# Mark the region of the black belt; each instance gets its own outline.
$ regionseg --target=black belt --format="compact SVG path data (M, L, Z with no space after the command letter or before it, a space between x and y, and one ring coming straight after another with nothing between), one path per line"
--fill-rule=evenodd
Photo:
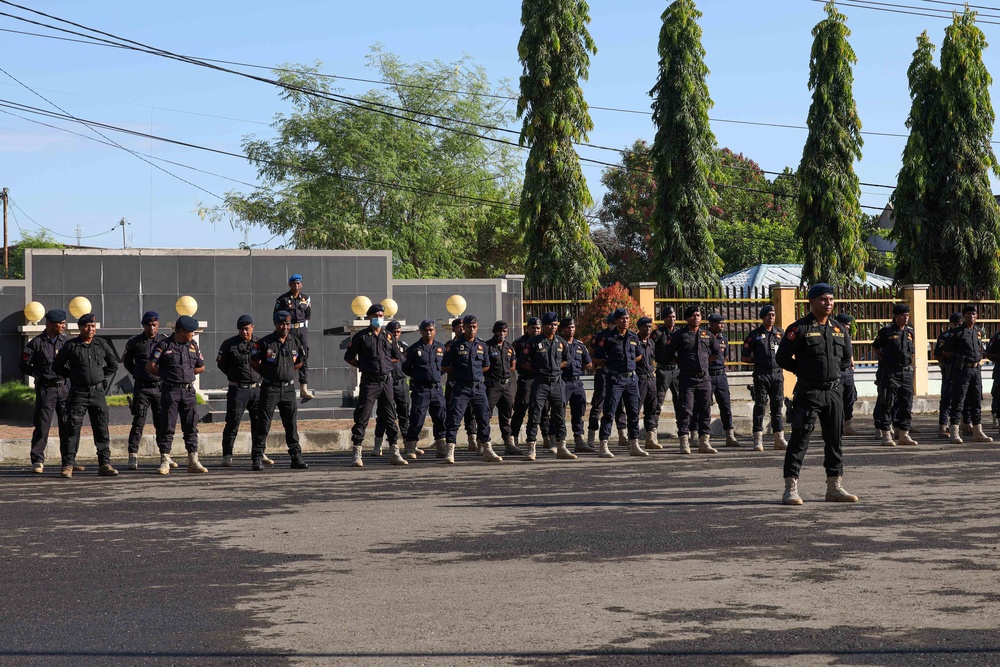
M136 387L159 387L161 382L160 380L136 380L135 383Z
M699 372L697 373L690 373L689 372L688 377L695 379L704 379L707 375L707 373L703 372Z
M402 378L395 378L394 380L394 384L397 385L405 385L406 383L406 378L404 377Z
M709 370L708 372L710 376L719 376L725 374L725 370Z
M488 386L494 386L496 385L505 386L510 384L510 377L502 380L495 380L497 379L487 380L486 382Z
M388 373L362 372L362 379L375 380L379 382L383 382L390 378L392 374Z
M166 380L162 380L161 384L169 388L175 389L194 390L194 386L193 383L182 383L174 382Z
M49 388L60 387L64 386L67 382L67 380L56 380L54 381L36 381L36 387L41 388Z
M262 386L272 386L281 388L293 385L295 381L271 381L266 379L261 382Z
M674 364L661 364L663 365L659 365L659 369L662 370L676 370L678 369L678 365Z
M655 373L638 373L638 375L639 379L644 380L655 378Z
M576 383L581 381L582 377L583 376L577 375L572 375L574 376L567 377L563 377L564 381L568 383Z
M610 376L615 377L631 377L636 375L635 371L621 372L614 371L608 370L607 372Z
M243 382L229 381L229 387L246 388L251 388L258 387L260 383L247 383Z
M963 363L962 366L964 368L975 368L979 366L979 363Z
M421 389L428 388L426 389L435 388L440 388L439 382L411 382L411 389Z
M564 381L561 375L557 376L537 376L533 379L541 383L552 385Z
M767 369L754 366L753 375L771 375L779 373L782 369L780 367L768 368Z
M899 373L914 372L914 366L906 366L904 367L898 367L886 370L886 372L893 373Z
M803 380L798 381L797 386L807 389L830 390L837 388L840 384L840 379L825 382L801 381Z

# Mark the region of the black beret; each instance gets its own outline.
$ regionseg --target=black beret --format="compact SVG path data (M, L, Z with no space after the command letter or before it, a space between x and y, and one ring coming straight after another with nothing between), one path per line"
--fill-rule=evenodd
M425 330L431 328L436 328L436 324L434 320L426 319L421 321L419 328L421 330Z
M254 323L251 315L247 314L244 314L238 317L237 324L238 328L246 326Z
M189 332L195 332L199 329L198 321L193 317L185 315L179 317L176 322L176 327Z
M964 305L963 312L962 310L963 315L970 312L978 313L978 311L977 307L973 304L969 304L965 306Z
M641 327L648 324L652 325L652 318L644 316L639 318L637 322L637 326Z
M835 319L839 322L845 325L850 325L854 319L851 315L847 313L842 312L835 316Z
M508 322L501 320L495 322L492 328L492 333L498 333L505 329L509 328Z
M758 315L759 318L762 318L768 314L772 313L776 310L773 305L768 304L760 308Z
M561 319L559 323L559 328L562 329L575 324L575 319L571 317Z
M54 323L65 322L67 318L67 315L65 311L60 309L53 309L48 311L45 315L45 319L49 321Z
M462 326L463 322L462 318L457 318L453 320L451 324L452 328L458 327Z
M950 316L949 321L951 323L957 324L962 321L963 317L962 318L962 313L955 312Z
M540 319L537 317L530 317L527 321L527 326L533 326L540 325L541 323Z
M684 318L686 319L690 317L697 312L700 312L701 308L697 305L690 305L685 308L684 313Z
M291 315L289 311L283 310L279 310L273 314L273 319L274 323L283 322L290 319Z
M608 325L614 323L615 317L615 311L612 311L606 316L605 321Z
M559 318L558 314L554 312L548 312L542 315L541 321L543 325L553 324L557 322Z
M83 327L83 326L92 322L96 322L96 316L92 313L86 313L79 318L77 323L79 327Z
M721 314L715 313L711 313L707 318L709 322L714 323L723 322L724 318Z
M661 316L665 317L671 315L675 315L675 310L673 306L668 305L661 308Z
M894 315L909 314L911 310L909 304L903 303L899 303L894 305L892 313Z
M828 294L834 294L832 286L826 283L817 283L810 288L807 294L807 298L810 299L816 298Z
M159 316L157 312L149 310L145 312L142 316L141 320L141 324L145 325L146 324L155 321L159 322Z
M470 315L465 315L462 319L463 325L478 324L478 318L474 315L468 314Z
M626 308L617 308L613 313L614 317L614 321L628 316L628 312Z
M384 313L385 309L381 303L373 303L368 309L365 316L370 318L380 313Z
M400 330L402 325L397 321L394 320L389 322L386 326L387 331L396 331Z

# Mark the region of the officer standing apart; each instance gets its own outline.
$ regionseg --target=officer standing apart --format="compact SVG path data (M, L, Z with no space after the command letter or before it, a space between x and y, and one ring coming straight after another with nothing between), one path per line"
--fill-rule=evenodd
M414 461L417 457L417 444L428 410L432 419L433 433L438 458L445 458L446 412L446 402L440 386L444 348L435 338L436 328L434 320L423 320L419 326L421 340L406 349L406 358L402 365L404 373L410 376L411 404L408 430L405 435L405 457Z
M594 353L594 366L606 368L605 391L601 423L599 457L604 458L614 458L608 444L615 415L620 403L624 402L631 456L646 456L650 455L639 445L639 392L636 370L640 355L638 336L628 329L629 315L625 308L619 308L612 312L616 329L598 340Z
M67 403L67 437L60 443L62 459L61 476L70 479L74 471L83 471L75 463L84 416L89 414L90 422L96 446L99 466L98 476L117 476L119 472L110 464L109 412L105 397L107 386L117 372L119 362L113 347L106 341L96 337L96 316L90 312L78 318L79 335L64 344L54 360L52 368L56 374L69 379L70 387Z
M688 432L697 427L699 438L698 453L718 453L710 443L711 405L712 384L709 373L709 362L720 354L717 338L700 327L702 315L699 305L692 305L685 308L684 314L687 326L676 329L670 336L670 342L666 351L666 361L677 363L679 371L680 400L677 421L679 449L682 454L691 454Z
M934 359L938 360L941 377L941 398L939 406L939 438L950 439L950 432L949 428L951 403L951 381L954 364L952 360L945 359L943 353L946 342L955 332L962 323L963 317L961 313L957 312L951 315L949 319L950 327L945 329L939 336L933 350Z
M831 318L834 302L832 286L819 282L808 291L809 313L789 327L779 346L776 356L779 365L797 376L792 403L791 423L792 435L785 455L784 472L785 489L782 502L787 505L801 505L803 501L798 493L798 478L818 413L824 442L824 466L827 476L827 489L825 499L832 502L856 502L858 497L847 492L842 485L843 466L842 445L843 408L840 381L842 359L850 353L850 334L842 325Z
M639 341L636 368L639 391L639 400L643 412L644 428L646 433L645 444L648 449L663 449L657 438L658 418L659 406L657 402L657 391L654 361L655 339L652 334L653 330L653 320L648 317L640 317L637 323L638 328L637 335Z
M371 321L368 327L354 334L345 354L345 362L361 371L361 379L352 430L353 454L353 467L363 467L362 455L365 431L374 410L377 422L382 425L389 442L391 465L407 465L407 461L400 454L397 440L399 435L393 388L392 369L394 363L398 363L396 348L384 328L384 307L380 304L372 304L365 315Z
M466 315L463 319L463 336L453 340L450 348L446 349L442 364L444 370L455 383L447 408L446 435L446 455L443 463L454 464L454 453L457 433L461 422L468 409L472 409L477 425L478 446L484 461L497 462L503 460L493 450L490 443L490 417L483 375L489 370L489 358L486 352L484 341L478 337L478 319L473 315Z
M187 472L192 473L206 473L207 469L199 462L198 455L197 401L194 386L195 377L204 371L204 358L194 337L198 329L198 320L186 315L178 318L173 334L154 345L147 362L147 371L161 380L161 418L157 428L157 442L161 457L158 474L169 475L170 467L177 467L170 455L173 438L178 418L180 419L185 446L188 456Z
M558 313L548 312L541 317L542 328L540 334L527 341L524 348L525 359L524 368L533 374L530 391L528 424L526 430L527 460L532 461L536 460L536 439L538 429L545 407L549 407L549 436L555 441L557 459L577 459L566 447L565 402L565 389L562 370L569 366L569 348L567 342L557 334Z
M709 331L717 340L719 352L709 363L709 373L713 396L716 403L719 407L720 417L726 436L725 447L738 447L739 443L736 437L733 422L730 389L726 372L725 363L729 342L724 332L724 317L716 312L708 315Z
M908 325L910 310L909 304L901 303L893 307L893 322L879 331L872 345L879 362L876 380L878 396L874 411L874 424L881 433L881 446L896 446L891 428L897 428L899 445L918 445L909 435L913 395L913 385L914 329Z
M497 408L499 425L504 445L504 455L519 455L524 454L514 442L511 426L515 397L513 378L515 363L515 355L512 345L506 340L509 330L507 322L501 320L494 323L492 330L494 336L485 343L489 359L489 370L484 374L490 415Z
M146 364L152 348L167 337L158 332L159 323L158 314L154 311L146 311L141 318L143 332L131 338L126 342L122 359L123 366L132 375L134 387L130 403L133 418L128 440L128 470L138 470L138 452L148 413L152 409L152 422L155 428L160 421L161 405L160 378L149 373L146 369Z
M407 433L409 424L410 404L410 397L402 362L406 356L406 346L401 340L401 324L397 321L390 321L386 326L386 332L394 349L395 357L398 361L392 364L392 392L399 430L399 433ZM377 421L374 434L375 438L375 445L372 455L381 456L385 429L382 423Z
M66 323L66 313L58 308L47 312L45 316L45 330L30 341L25 347L19 366L21 372L34 378L35 398L30 456L34 473L42 473L44 469L45 451L53 416L56 416L61 450L67 435L67 401L69 389L66 379L56 374L52 367L55 358L69 339L65 333Z
M300 397L304 400L313 398L314 394L309 390L307 382L308 374L307 361L309 348L308 339L308 328L311 315L311 300L309 296L301 292L302 286L302 274L294 274L289 277L289 290L277 298L273 312L285 311L290 314L292 323L290 332L292 336L298 339L301 345L303 357L298 373L300 385Z
M244 411L249 412L251 440L259 427L259 405L261 376L251 365L251 357L258 340L254 335L254 321L248 313L239 317L236 324L238 333L224 341L220 347L216 360L217 366L226 376L228 381L226 418L222 441L222 467L231 467L235 440L238 434ZM262 463L273 465L274 461L262 454Z
M842 360L841 369L841 381L844 409L844 419L843 436L856 436L860 434L853 428L853 411L858 396L855 382L853 352L853 345L851 345L850 356ZM849 313L840 313L835 317L836 321L843 325L847 332L851 333L851 324L854 319Z
M574 318L563 318L559 324L559 333L566 342L569 352L569 363L563 370L563 378L565 390L565 403L569 405L571 416L571 425L574 437L574 453L593 453L597 451L587 441L584 437L587 397L582 381L583 372L592 368L592 359L589 351L584 343L575 338L576 324Z
M952 399L950 410L950 442L954 444L963 444L959 431L959 422L966 410L970 413L973 430L973 442L992 442L992 438L986 435L982 429L981 418L982 385L981 366L983 358L984 336L981 329L975 326L978 313L975 305L969 304L963 308L963 323L953 331L953 335L947 339L942 353L946 360L953 363L951 395Z
M784 332L780 327L775 326L775 311L773 305L764 305L758 313L762 324L752 331L744 341L741 359L742 363L753 364L752 385L754 403L753 414L753 426L754 450L763 452L763 424L765 412L769 405L771 419L770 424L773 433L775 450L785 450L787 444L784 439L782 409L784 398L783 373L775 358L776 353Z
M655 358L657 366L657 399L660 411L669 391L671 396L675 417L680 414L680 400L679 369L675 360L668 361L667 354L671 336L677 329L676 323L677 317L675 309L671 306L664 306L661 311L664 322L657 329L655 333ZM667 433L666 437L670 438L674 437L674 433Z

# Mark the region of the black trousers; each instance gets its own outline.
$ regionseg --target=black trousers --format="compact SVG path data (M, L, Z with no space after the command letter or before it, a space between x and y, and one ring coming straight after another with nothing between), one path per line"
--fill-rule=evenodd
M249 413L251 428L251 442L253 435L259 427L259 409L260 387L247 387L229 386L227 393L227 407L222 440L222 452L224 456L232 456L236 438L239 432L240 425L245 411Z
M509 378L505 383L487 381L486 388L489 409L491 416L495 408L497 410L499 426L502 437L506 440L513 437L511 423L515 402L515 389L513 380Z
M680 410L677 417L678 435L686 435L696 430L699 435L710 434L712 382L707 373L698 377L694 375L685 373L680 376Z
M408 422L409 426L404 438L405 441L417 441L424 424L426 416L429 411L432 421L434 439L440 440L445 438L446 430L446 417L447 413L445 399L439 385L419 385L413 384L411 388L411 409Z
M455 444L460 424L464 416L470 408L474 414L477 425L477 437L480 442L488 442L490 437L490 414L484 382L475 382L455 381L448 405L446 428L446 442Z
M528 424L526 430L526 442L536 441L540 423L543 419L547 406L548 410L548 435L560 441L565 439L566 435L565 412L565 390L563 381L561 377L554 378L551 383L547 377L538 376L532 382L530 391Z
M587 405L587 396L581 380L572 380L564 381L565 392L564 393L564 403L569 405L571 417L571 429L574 437L583 437L585 433L585 421Z
M32 464L45 462L45 451L53 416L56 415L60 446L67 436L67 401L69 393L69 386L66 381L59 385L47 386L36 384L33 423L34 428L31 441L30 456Z
M658 394L655 373L647 376L640 376L638 379L639 395L639 400L643 413L643 426L647 434L657 434L659 413Z
M178 420L180 420L185 448L188 453L196 453L198 449L198 434L197 423L198 419L196 394L193 388L175 387L169 386L165 383L161 383L161 407L160 422L157 429L157 443L159 451L167 454L171 453L172 443Z
M252 442L251 455L252 459L258 459L262 457L266 449L266 442L271 428L275 407L278 410L285 434L285 441L289 455L293 457L301 455L301 450L297 428L297 398L294 385L290 384L283 386L272 384L261 384L258 402L257 428L252 433Z
M308 379L308 358L309 354L308 335L308 328L293 328L288 332L297 338L301 341L303 348L303 362L299 370L299 383L307 383Z
M875 425L880 430L889 430L890 426L906 431L910 430L912 404L914 389L912 371L893 371L878 369L876 380L878 394L873 416Z
M594 387L591 399L591 409L588 424L588 430L597 432L600 428L600 419L603 412L607 383L607 373L603 368L597 370L594 375ZM621 400L615 414L615 423L618 430L623 431L627 429L627 423L624 406L625 402Z
M354 425L352 429L352 441L354 445L361 445L364 441L365 432L371 416L375 411L377 424L381 423L390 446L397 443L399 433L396 412L392 378L388 375L381 377L362 373L358 399L354 412Z
M131 404L133 420L129 435L127 448L129 454L137 454L149 412L152 408L152 423L155 429L160 420L161 406L161 388L159 384L154 385L149 383L137 382L134 389Z
M824 389L806 385L800 379L794 391L791 414L791 434L784 460L784 477L798 477L809 443L810 435L814 428L816 417L819 417L824 443L824 466L827 476L840 476L843 472L842 435L843 409L842 389L839 385L831 389Z
M727 375L724 373L717 375L710 375L710 380L712 388L712 394L719 409L721 422L724 430L728 431L733 429L733 422L731 406L731 399L730 388Z
M522 426L527 418L531 406L530 395L533 378L524 377L518 376L511 422L511 431L514 436L519 434ZM540 428L542 435L547 437L549 434L549 426L550 418L548 405L545 406L541 419Z
M753 373L753 390L754 394L753 423L752 429L754 433L763 432L763 422L766 409L770 408L770 423L772 431L776 433L783 431L782 409L784 402L783 374L781 370Z
M853 368L841 372L841 385L843 389L844 420L849 421L853 419L854 407L858 397Z
M62 466L74 465L78 451L80 436L84 418L89 415L90 423L93 432L99 465L110 464L109 410L106 401L103 383L89 387L71 386L67 402L67 437L60 444Z
M951 393L952 399L949 418L952 425L958 424L961 417L967 414L973 425L981 424L982 382L981 366L968 368L957 364L952 371L951 385Z
M399 433L404 433L408 432L410 411L410 397L408 388L405 380L395 381L392 388L393 399L396 411ZM377 421L374 433L376 439L384 437L385 431L385 427L381 421Z
M639 391L637 377L633 372L631 375L615 374L608 372L605 379L605 391L601 422L600 441L609 440L611 433L611 427L620 404L624 403L629 439L638 439L639 427Z
M464 420L465 432L470 436L475 436L476 432L475 419L471 404L469 404L466 412L464 415ZM455 383L451 381L446 381L444 395L446 407L451 404L451 397Z

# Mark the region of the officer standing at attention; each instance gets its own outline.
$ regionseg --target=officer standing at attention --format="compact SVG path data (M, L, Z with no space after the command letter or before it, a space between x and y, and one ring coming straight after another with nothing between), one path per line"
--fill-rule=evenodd
M496 321L492 329L493 337L485 343L489 359L489 370L484 374L485 379L489 410L492 416L494 409L498 409L498 419L504 446L504 455L519 455L524 454L514 442L511 426L511 418L514 410L515 394L513 375L515 363L515 355L512 345L506 340L509 329L507 321Z
M872 345L879 362L876 381L878 389L878 396L874 411L875 427L881 431L881 446L896 446L891 428L895 427L898 432L898 445L918 445L909 435L913 395L914 329L908 325L910 312L909 304L901 303L893 307L893 322L879 331Z
M30 456L34 473L42 473L44 469L45 451L53 415L56 416L61 450L67 435L67 401L69 389L66 379L56 374L51 366L59 352L69 339L65 333L66 323L66 313L58 308L47 312L45 316L45 330L30 341L25 347L19 366L21 372L34 378L35 398Z
M605 391L601 422L599 458L610 458L614 456L608 446L613 421L620 403L624 402L631 456L646 456L650 455L639 445L639 392L636 370L640 358L638 336L628 329L630 316L625 308L618 308L613 313L615 330L598 341L594 351L594 366L606 368Z
M1000 345L1000 331L991 337L987 345L986 352L986 356L989 360L994 362L993 377L993 385L991 391L991 408L992 422L994 427L998 426L998 418L1000 406L1000 378Z
M406 349L406 358L402 365L404 373L410 376L411 400L411 411L409 417L409 427L404 438L407 459L415 460L417 456L417 444L428 410L432 420L437 458L445 458L446 412L446 402L440 386L444 348L435 338L436 327L433 320L423 320L419 326L421 340Z
M677 317L675 309L671 306L664 306L661 311L664 322L659 326L654 334L655 338L655 350L654 354L657 366L657 400L661 411L668 391L671 395L675 418L680 412L680 400L679 369L675 360L668 361L667 354L671 336L677 329L676 323ZM670 438L674 437L674 433L667 433L666 437Z
M702 315L699 305L689 305L684 312L687 326L676 329L670 336L670 342L665 353L667 362L676 362L679 369L680 400L677 421L680 453L690 455L689 431L697 426L699 437L698 453L718 453L710 444L711 402L712 385L709 373L709 362L720 354L717 338L700 328Z
M465 430L467 435L468 447L468 451L473 452L480 453L476 441L476 433L471 403L464 417ZM463 337L463 322L462 318L457 318L452 321L452 339L444 343L445 352L448 351L455 341ZM444 393L446 405L450 405L452 392L454 387L454 379L448 374Z
M395 350L395 357L398 361L392 364L392 391L399 430L401 434L408 432L410 409L410 397L402 362L406 356L406 345L401 340L401 323L393 320L386 325L386 331L390 341ZM375 439L375 446L372 455L381 456L385 429L383 424L377 420L374 433Z
M154 429L160 421L161 405L160 379L146 371L146 364L152 347L167 337L158 332L159 323L158 314L154 311L146 311L140 320L144 331L126 341L122 358L122 364L133 377L134 388L130 403L133 418L128 440L128 470L138 470L138 451L148 413L151 407Z
M952 399L950 410L950 442L954 444L963 444L959 431L959 422L965 410L969 411L973 428L973 442L992 442L993 439L984 433L981 422L982 381L980 365L983 359L984 336L982 330L975 326L978 313L975 305L969 304L963 308L963 322L947 340L942 353L946 360L953 363L951 395Z
M649 449L664 449L658 442L657 437L659 405L657 403L657 396L656 375L654 362L655 339L652 334L653 330L653 320L648 317L640 317L637 323L638 328L637 335L639 343L638 348L636 369L639 389L639 401L643 411L644 428L646 433L645 446Z
M565 390L565 404L569 405L571 416L571 425L574 437L574 453L593 453L597 451L587 441L584 437L587 397L582 381L583 372L592 368L592 359L589 351L584 343L575 338L576 324L574 318L563 318L559 324L559 334L566 341L569 352L569 363L563 370L563 378Z
M832 286L819 282L807 292L810 312L789 327L779 346L776 356L779 366L797 375L792 404L792 435L785 455L784 472L785 489L782 502L787 505L801 505L803 501L798 493L797 483L817 414L820 421L824 443L824 466L827 476L826 500L834 502L857 502L858 497L847 492L842 485L843 466L842 443L843 404L840 383L842 361L850 352L850 334L842 325L831 318L834 302Z
M307 470L309 465L302 458L297 429L297 407L294 389L294 377L304 360L305 352L299 339L291 335L291 314L286 311L273 313L274 331L256 342L250 357L250 367L262 377L258 407L258 428L252 432L251 460L252 470L263 471L267 438L270 430L276 406L285 432L285 440L290 458L290 469Z
M362 455L365 432L372 413L376 411L376 422L382 424L390 446L390 464L395 465L407 465L407 461L401 456L397 441L399 434L393 388L392 364L399 363L395 345L385 330L384 307L377 303L369 307L366 315L371 325L353 335L344 357L347 363L361 371L361 377L352 430L353 454L353 467L363 467Z
M773 305L764 305L759 312L761 325L752 331L743 343L741 361L746 364L753 363L753 425L754 449L763 452L763 423L765 411L769 404L771 418L770 423L774 438L774 450L785 450L787 445L784 439L782 409L784 398L783 373L775 358L776 353L784 332L780 327L775 326L775 311Z
M565 389L562 370L569 366L569 348L567 342L556 334L559 318L557 313L549 312L543 315L541 333L527 341L524 347L525 360L522 366L533 375L530 392L528 424L526 430L527 460L532 461L536 460L536 442L537 432L545 407L549 406L549 434L556 447L556 456L560 459L577 459L566 447L565 402Z
M478 443L484 461L497 462L503 460L493 450L490 443L490 416L484 381L485 373L489 371L489 359L485 347L485 342L477 336L479 320L473 315L466 315L463 319L463 336L453 340L451 347L446 349L442 364L443 369L455 383L447 408L446 433L446 455L443 463L453 464L457 432L463 417L471 405L477 424Z
M540 334L541 330L541 320L536 317L530 317L527 321L524 334L513 341L512 346L515 358L515 369L517 373L517 379L514 406L511 421L511 430L515 446L519 446L520 432L530 409L530 389L534 375L523 365L527 358L525 347L528 341ZM548 445L548 422L547 413L543 415L542 431L544 443Z
M724 317L717 313L713 313L708 316L710 334L714 335L718 344L719 352L709 364L709 373L712 391L715 401L719 407L720 417L726 436L726 447L738 447L739 443L736 437L733 422L730 389L726 373L725 364L729 343L724 331Z
M302 362L298 373L300 385L300 397L305 400L315 397L307 385L308 372L307 361L309 348L308 339L308 328L311 315L311 300L309 296L301 292L302 286L302 275L297 273L290 276L288 284L290 289L276 300L273 312L285 311L290 314L292 323L290 333L300 341L303 354Z
M600 428L600 418L603 408L606 391L607 369L603 367L596 367L594 371L594 381L588 427L587 447L592 450ZM592 359L595 358L596 350L601 340L615 331L614 310L606 316L606 327L592 336L590 344L590 352ZM615 415L616 426L619 434L619 447L627 442L627 426L623 401Z
M254 335L254 323L250 314L242 314L236 322L238 333L224 341L220 347L216 360L217 366L226 376L228 381L226 417L222 440L222 467L231 467L235 440L238 434L244 411L249 412L251 439L259 427L259 406L261 376L251 365L251 357L258 340ZM262 462L270 466L275 462L262 453Z
M947 341L962 323L963 317L961 313L957 312L951 315L949 319L949 326L939 335L933 350L934 359L938 360L941 377L941 397L939 407L939 438L950 439L949 425L950 421L951 395L951 381L954 365L953 361L944 358L943 351Z
M843 389L844 419L843 436L856 436L860 434L853 428L853 410L858 397L854 373L853 345L851 345L849 357L843 359L841 367L841 385ZM834 318L850 333L852 323L854 319L850 314L841 312Z
M63 344L52 365L52 370L58 375L69 379L70 387L67 403L67 415L66 438L60 442L62 459L61 476L70 479L75 470L83 471L75 463L84 416L89 414L90 422L96 446L99 466L98 476L117 476L119 472L110 464L109 412L105 397L106 387L116 374L119 363L113 347L106 341L96 337L96 316L89 312L78 319L79 335Z
M160 422L157 426L157 442L161 457L157 472L162 475L168 475L171 467L176 467L170 455L175 428L179 416L188 457L187 472L192 473L206 473L207 469L198 460L198 421L196 393L193 384L196 376L204 371L204 358L194 337L198 329L198 320L186 315L177 319L173 334L154 345L147 361L147 372L161 379L161 411Z

